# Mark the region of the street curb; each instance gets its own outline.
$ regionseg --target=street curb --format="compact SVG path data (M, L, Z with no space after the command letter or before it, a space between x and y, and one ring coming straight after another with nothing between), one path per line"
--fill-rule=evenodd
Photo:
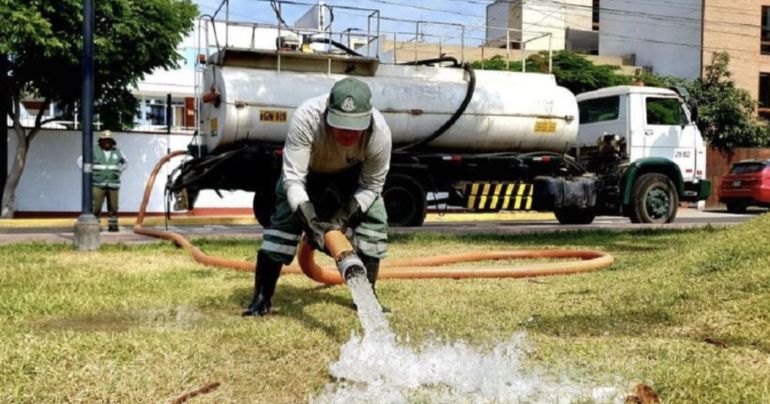
M235 216L225 217L201 216L199 217L174 217L167 222L164 217L148 217L144 219L144 226L162 226L166 224L177 226L214 225L251 225L256 224L256 220L250 216ZM72 228L76 223L78 218L47 218L43 219L0 219L0 228ZM136 217L119 218L119 225L122 226L132 227L136 222ZM100 221L103 226L107 226L107 219L103 217Z
M485 221L520 221L543 220L555 220L552 213L526 212L499 212L497 213L429 213L426 218L426 223ZM221 216L173 217L167 222L164 217L145 217L144 226L163 226L167 223L174 226L236 225L258 225L253 216ZM77 218L31 218L27 219L0 219L0 228L71 228L76 224ZM123 217L119 219L119 226L132 227L136 222L136 217ZM102 217L101 222L102 226L107 226L107 219Z

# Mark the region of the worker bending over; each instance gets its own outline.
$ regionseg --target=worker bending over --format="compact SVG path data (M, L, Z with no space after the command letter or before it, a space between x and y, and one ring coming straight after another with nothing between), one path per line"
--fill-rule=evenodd
M283 153L282 174L276 186L276 210L263 234L263 244L257 255L254 298L242 316L262 316L270 311L271 301L282 266L292 263L303 230L316 250L325 251L324 234L330 229L353 230L353 247L366 266L367 276L373 288L378 275L380 259L384 257L387 247L387 215L381 194L389 168L392 143L390 130L382 114L371 106L371 91L367 84L357 79L347 78L336 82L329 94L306 100L296 111L292 117Z

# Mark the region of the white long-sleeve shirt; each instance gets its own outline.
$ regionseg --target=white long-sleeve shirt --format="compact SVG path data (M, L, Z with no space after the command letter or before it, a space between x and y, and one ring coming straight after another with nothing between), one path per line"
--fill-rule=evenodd
M105 151L105 155L108 160L112 158L112 153L116 152L120 154L121 160L120 158L121 163L117 166L121 174L126 170L128 166L128 162L123 153L122 150L116 150L114 149L109 151ZM76 162L79 169L83 168L82 164L83 158L81 155Z
M324 117L328 95L323 95L306 101L296 110L291 119L284 149L282 173L288 201L293 212L300 204L309 200L305 186L308 172L329 173L337 173L363 162L362 171L359 178L359 186L354 195L363 212L367 211L382 191L389 168L392 144L391 133L383 116L378 110L373 109L373 123L371 132L366 132L354 145L347 147L338 144L326 124Z

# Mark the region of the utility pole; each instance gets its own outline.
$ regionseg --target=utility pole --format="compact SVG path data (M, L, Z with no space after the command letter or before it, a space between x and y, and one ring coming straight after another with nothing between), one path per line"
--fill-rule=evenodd
M92 212L92 181L93 115L94 93L94 61L93 52L94 0L84 0L83 17L83 43L82 66L82 89L81 106L82 128L82 154L83 158L82 171L82 210L74 229L75 237L74 242L77 249L81 251L94 251L100 247L100 224Z
M0 123L0 202L3 198L8 172L7 173L8 162L8 130L7 119L10 105L9 82L8 74L9 66L9 62L6 54L0 54L0 119L3 119Z

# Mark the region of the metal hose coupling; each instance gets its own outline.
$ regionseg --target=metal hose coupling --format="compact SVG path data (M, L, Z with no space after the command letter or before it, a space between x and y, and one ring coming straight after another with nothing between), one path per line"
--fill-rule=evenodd
M347 251L340 254L337 258L337 266L341 276L346 282L353 277L358 276L366 276L366 269L361 259L352 251Z

